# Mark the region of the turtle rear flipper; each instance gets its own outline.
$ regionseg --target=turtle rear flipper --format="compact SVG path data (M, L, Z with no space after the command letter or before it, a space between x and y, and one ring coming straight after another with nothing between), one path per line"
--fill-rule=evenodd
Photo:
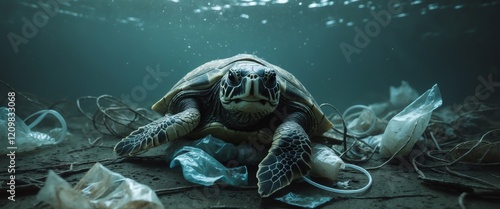
M273 139L273 143L268 154L261 162L257 171L258 187L258 191L261 196L267 197L284 187L290 184L293 180L301 177L307 174L311 168L311 144L307 134L301 126L296 121L287 121L280 125L277 129Z
M188 134L198 125L200 118L200 111L196 108L188 108L183 111L173 115L167 115L140 128L134 131L128 136L122 139L120 142L115 145L114 150L119 156L128 155L132 155L137 152L158 146L163 143L177 139Z

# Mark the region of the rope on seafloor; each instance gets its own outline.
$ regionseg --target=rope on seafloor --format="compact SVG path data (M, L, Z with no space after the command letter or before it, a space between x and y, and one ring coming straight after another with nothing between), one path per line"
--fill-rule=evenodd
M112 135L118 137L123 137L128 135L131 131L135 130L139 127L153 121L154 120L149 111L143 108L134 109L119 99L113 96L105 94L97 97L89 96L79 97L76 102L78 110L87 118L92 121L95 129L99 132L106 135ZM94 100L95 107L92 108L96 109L94 113L89 113L90 109L86 111L83 104L85 100Z

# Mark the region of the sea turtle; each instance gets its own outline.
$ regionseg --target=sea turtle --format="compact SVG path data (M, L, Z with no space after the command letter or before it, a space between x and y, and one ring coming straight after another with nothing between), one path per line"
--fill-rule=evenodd
M332 124L325 116L311 95L306 89L292 74L253 55L241 54L233 57L211 61L202 65L190 72L174 85L166 95L153 105L152 109L166 116L139 128L116 144L114 151L119 155L132 155L142 150L158 146L163 143L182 138L200 138L210 134L215 137L233 143L261 143L270 146L267 156L260 162L257 173L258 185L258 191L261 196L266 197L291 183L291 181L307 174L311 168L311 139L322 137L324 133L332 129Z

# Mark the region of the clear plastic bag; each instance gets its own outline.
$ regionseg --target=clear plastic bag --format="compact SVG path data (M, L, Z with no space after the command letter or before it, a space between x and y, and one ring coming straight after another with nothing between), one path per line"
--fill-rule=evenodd
M312 146L312 156L311 165L312 169L311 171L312 175L315 175L336 181L337 177L340 170L345 168L345 164L340 157L338 157L332 149L325 145L315 143Z
M401 108L413 101L418 97L418 95L417 91L412 88L407 81L402 81L400 86L399 87L395 87L391 86L390 89L390 102L393 107L397 108Z
M333 199L333 197L325 196L318 194L309 195L307 196L291 192L281 197L276 197L275 199L282 202L303 208L316 208Z
M25 152L33 150L40 147L44 145L53 145L58 144L62 142L66 136L67 132L67 125L64 119L57 111L48 109L50 110L41 110L27 117L24 121L15 115L15 144L11 145L17 147L16 152ZM58 120L61 125L61 128L55 128L49 131L49 133L44 133L32 130L47 116L52 115ZM4 107L0 107L0 136L7 136L8 114L9 113L8 109ZM38 116L33 122L28 125L24 122L35 116ZM0 151L0 155L6 153L6 149L2 148Z
M111 171L106 168L97 162L78 183L73 189L70 184L50 170L44 186L37 195L37 200L45 202L57 209L75 208L82 209L98 208L109 209L141 208L156 209L163 209L164 207L157 196L155 192L148 187L138 183L132 179L126 178L119 174Z
M171 142L167 145L166 152L166 160L170 163L170 167L181 165L185 179L191 182L207 186L213 185L218 180L230 185L237 186L247 185L248 179L247 167L237 165L253 165L257 164L264 158L267 153L265 150L259 150L255 147L249 144L241 144L237 146L216 138L208 134L206 137L194 141L186 140L179 140ZM228 168L219 162L228 162L229 165L238 167Z
M235 145L216 138L208 134L206 137L196 140L192 141L188 140L178 140L168 143L166 150L166 159L169 163L177 154L178 150L185 146L189 146L198 148L202 150L220 162L224 162L233 161L241 165L256 165L264 158L267 153L265 150L257 150L257 148L249 144L241 144L235 147Z
M409 154L417 140L422 135L428 124L433 110L442 105L441 94L436 83L432 88L428 90L390 120L384 132L380 145L380 153L381 157L386 158L390 157L400 149L401 149L397 156L401 156Z
M220 180L227 184L235 186L243 186L248 184L248 174L246 166L240 166L232 168L228 168L223 165L213 157L201 149L189 146L185 146L177 151L176 155L170 163L170 167L172 168L178 165L181 165L185 179L190 182L207 186L213 185L216 181Z

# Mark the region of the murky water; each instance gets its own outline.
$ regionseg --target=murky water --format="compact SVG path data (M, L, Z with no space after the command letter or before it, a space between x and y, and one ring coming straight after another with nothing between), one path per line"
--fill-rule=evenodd
M140 1L118 0L86 1L63 0L17 1L8 0L1 3L0 15L1 79L22 91L30 92L40 97L55 100L90 95L110 94L120 97L129 97L139 104L149 106L168 91L185 73L210 60L232 56L239 53L252 53L295 74L320 102L329 102L343 109L353 104L378 102L388 99L389 86L395 86L406 80L421 93L436 83L440 85L445 105L463 101L468 95L474 95L477 87L485 80L500 81L498 55L500 47L500 1L456 1L450 2L415 0L372 1L354 0L345 1L337 0L296 1L280 0L219 0L213 1L189 0L150 0ZM146 87L142 79L148 75L154 77L157 85ZM490 93L499 96L493 89Z

